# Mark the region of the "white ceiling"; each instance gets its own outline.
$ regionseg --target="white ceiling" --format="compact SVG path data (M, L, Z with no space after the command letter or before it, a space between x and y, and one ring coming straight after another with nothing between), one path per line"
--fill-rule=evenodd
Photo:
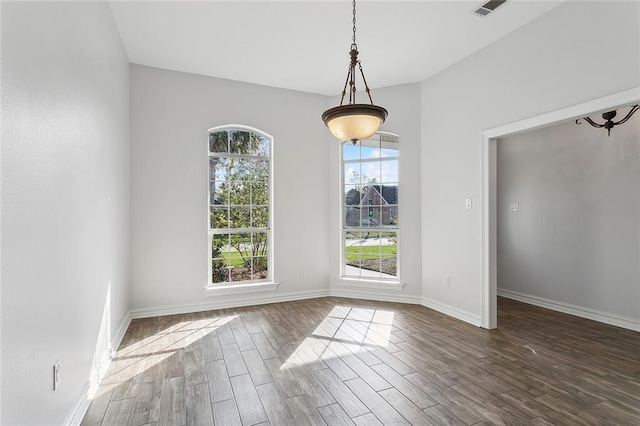
M342 90L348 66L351 40L351 0L317 1L237 1L175 1L171 2L145 1L139 2L111 1L111 7L129 59L132 63L326 95L338 95ZM479 18L471 13L484 1L361 1L357 5L357 41L364 72L370 87L376 88L420 81L442 70L559 5L563 1L510 0L486 18Z

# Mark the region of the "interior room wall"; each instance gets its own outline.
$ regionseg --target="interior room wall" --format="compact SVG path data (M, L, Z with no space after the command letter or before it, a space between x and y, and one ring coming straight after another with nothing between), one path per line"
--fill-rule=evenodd
M341 201L340 178L341 169L340 158L341 144L325 130L328 139L327 144L331 152L330 174L331 202L329 206L331 245L331 293L338 295L415 303L421 303L421 271L420 264L421 256L420 169L420 84L414 83L372 90L372 95L375 103L385 107L389 112L389 116L379 130L399 135L399 223L400 279L405 285L401 291L385 289L385 285L354 283L339 279L341 262L340 255L341 234L340 227L340 205ZM340 100L333 97L326 107L335 106Z
M422 268L423 297L430 306L475 324L480 324L482 304L482 206L479 202L482 194L481 167L482 163L481 136L482 131L632 88L640 85L640 2L567 2L421 84L421 100ZM473 198L473 209L465 210L465 198ZM445 286L446 276L450 276L450 286ZM610 47L615 39L615 48Z
M108 4L104 2L2 2L2 211L2 353L2 424L62 424L70 419L75 405L86 393L89 377L95 379L108 346L126 320L129 309L129 73L128 62ZM52 367L58 359L61 363L61 385L53 392Z
M500 139L497 144L498 290L517 296L533 297L635 320L640 319L640 190L640 115L636 114L625 124L614 128L609 138L605 129L596 129L585 123L578 125L573 121ZM630 108L619 109L617 119L621 119ZM510 212L511 203L518 203L518 212ZM603 123L598 113L591 117Z
M134 315L204 309L216 306L243 305L268 300L326 295L329 281L329 223L326 212L329 202L327 133L320 118L328 99L322 96L140 66L131 65L131 141L132 305ZM275 251L274 279L281 284L277 290L258 294L205 297L203 291L208 282L207 254L208 204L208 128L228 124L240 124L254 127L274 136L274 223Z

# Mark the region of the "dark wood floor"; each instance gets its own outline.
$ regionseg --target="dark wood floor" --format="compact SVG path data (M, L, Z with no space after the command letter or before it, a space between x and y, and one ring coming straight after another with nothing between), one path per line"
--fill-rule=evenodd
M165 424L192 425L316 425L484 424L573 425L640 425L640 334L508 300L499 299L499 329L491 331L480 329L419 306L335 298L319 299L146 319L133 321L82 424L125 425Z

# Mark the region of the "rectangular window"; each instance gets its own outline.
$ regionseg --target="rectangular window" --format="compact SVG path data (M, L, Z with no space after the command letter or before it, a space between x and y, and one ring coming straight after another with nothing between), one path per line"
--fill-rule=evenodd
M271 280L272 253L270 208L271 204L271 162L272 138L253 129L234 127L225 127L209 130L209 231L211 268L210 277L210 284L230 284Z
M348 140L342 144L342 189L343 193L342 214L342 276L346 278L354 278L396 281L399 279L398 262L398 218L399 214L398 191L398 164L399 156L397 135L378 133L371 138L354 144Z

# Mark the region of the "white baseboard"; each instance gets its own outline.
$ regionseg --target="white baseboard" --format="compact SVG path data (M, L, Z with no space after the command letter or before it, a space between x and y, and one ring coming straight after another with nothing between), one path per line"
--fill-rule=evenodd
M442 303L423 297L421 301L422 306L432 309L473 325L479 327L481 326L481 317L458 309Z
M420 304L421 300L420 296L414 296L395 294L389 294L367 291L356 291L349 289L332 288L330 291L330 296L347 298L368 300L412 304Z
M329 296L329 290L319 290L262 295L251 297L233 298L203 303L174 305L134 309L130 312L133 319L198 312L202 311L233 308L256 305L275 303L290 301L316 298Z
M79 426L81 423L90 405L92 399L96 391L105 375L113 356L113 349L106 354L101 354L101 362L96 375L92 374L82 390L80 396L67 416L63 424L71 426ZM127 312L111 342L111 348L118 348L131 322L131 315Z
M131 313L127 313L125 317L117 331L112 341L112 347L115 352L120 345L128 329L132 319Z
M498 289L497 295L507 298L556 311L607 324L635 331L640 332L640 320L630 318L579 306L569 304L540 297L509 290L502 289Z

